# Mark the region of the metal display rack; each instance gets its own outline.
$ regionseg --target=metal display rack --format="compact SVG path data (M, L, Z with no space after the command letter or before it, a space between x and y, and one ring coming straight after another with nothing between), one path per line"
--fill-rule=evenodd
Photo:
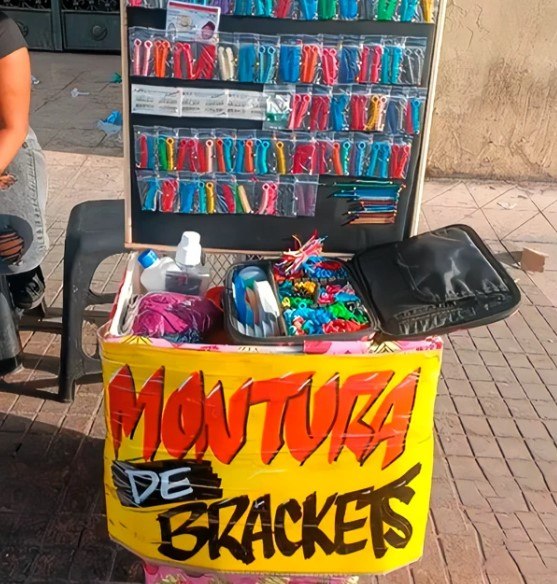
M148 212L142 209L135 169L134 126L158 126L176 128L258 130L262 128L262 121L157 116L132 113L131 90L134 85L187 87L263 91L263 85L212 80L206 81L132 76L130 64L129 29L133 27L166 28L166 9L121 6L124 109L124 142L126 166L126 243L131 250L149 247L164 248L177 244L183 231L194 230L201 233L203 245L207 250L269 253L287 247L294 233L304 240L316 231L327 236L325 251L348 254L374 245L402 240L416 232L423 186L446 0L439 0L434 23L352 20L309 21L222 15L219 30L225 33L256 33L266 35L380 35L400 37L422 37L426 39L425 58L421 87L428 90L420 132L414 139L406 178L402 184L395 221L389 224L363 225L346 224L346 203L330 195L343 183L353 183L358 177L340 177L320 176L315 217L281 217L247 214L217 214L213 215Z

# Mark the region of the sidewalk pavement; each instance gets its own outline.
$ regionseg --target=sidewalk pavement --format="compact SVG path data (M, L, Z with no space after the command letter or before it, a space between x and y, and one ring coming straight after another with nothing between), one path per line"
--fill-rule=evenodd
M557 582L557 336L557 189L555 185L491 183L452 180L427 182L422 217L423 230L461 221L475 227L517 280L525 298L518 314L503 323L451 335L446 341L443 370L436 407L436 455L430 517L424 558L413 566L374 580L377 584L553 584ZM0 384L0 577L1 583L142 582L141 565L132 555L108 541L102 489L102 442L104 435L101 382L80 386L73 405L53 401L59 340L48 333L22 334L27 356L25 369ZM62 265L64 230L69 210L80 200L122 197L122 175L119 145L93 128L97 120L119 108L119 87L108 84L113 72L120 70L115 56L56 55L34 54L34 74L42 81L34 90L33 124L47 152L51 178L48 223L52 246L44 265L48 278L48 301L51 306L61 306ZM525 274L516 267L516 254L524 245L549 253L548 269L542 274ZM123 258L117 257L103 263L96 276L98 287L115 290L123 267ZM91 92L89 96L70 98L72 87ZM87 336L94 341L94 329L88 329Z

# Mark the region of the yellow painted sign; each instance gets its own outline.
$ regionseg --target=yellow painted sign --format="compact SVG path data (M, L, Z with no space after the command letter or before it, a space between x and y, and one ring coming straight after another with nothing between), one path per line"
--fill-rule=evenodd
M105 480L109 529L113 538L143 558L184 567L230 572L255 572L283 574L371 574L388 572L416 560L422 555L429 505L433 455L433 409L440 367L440 350L364 356L284 355L200 352L106 343L102 345L107 435L105 454Z

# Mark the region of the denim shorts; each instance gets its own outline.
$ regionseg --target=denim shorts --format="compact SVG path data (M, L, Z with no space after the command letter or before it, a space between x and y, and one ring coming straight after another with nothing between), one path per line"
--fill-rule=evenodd
M6 174L13 176L16 183L4 190L0 190L0 234L10 231L16 232L23 241L23 250L16 262L10 263L0 257L0 275L18 274L30 271L39 266L46 255L48 248L48 241L45 217L48 186L45 157L34 132L30 129L26 140L6 170Z

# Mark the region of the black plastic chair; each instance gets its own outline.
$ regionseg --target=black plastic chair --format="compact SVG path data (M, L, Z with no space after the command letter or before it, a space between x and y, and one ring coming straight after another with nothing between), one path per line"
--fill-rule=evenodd
M76 381L101 374L101 364L98 355L93 357L86 354L83 348L82 340L83 322L87 319L86 308L92 305L113 303L114 294L98 294L90 290L95 270L107 258L124 252L124 201L120 200L87 201L78 205L71 211L67 229L64 258L62 328L59 383L59 397L63 402L73 401Z

